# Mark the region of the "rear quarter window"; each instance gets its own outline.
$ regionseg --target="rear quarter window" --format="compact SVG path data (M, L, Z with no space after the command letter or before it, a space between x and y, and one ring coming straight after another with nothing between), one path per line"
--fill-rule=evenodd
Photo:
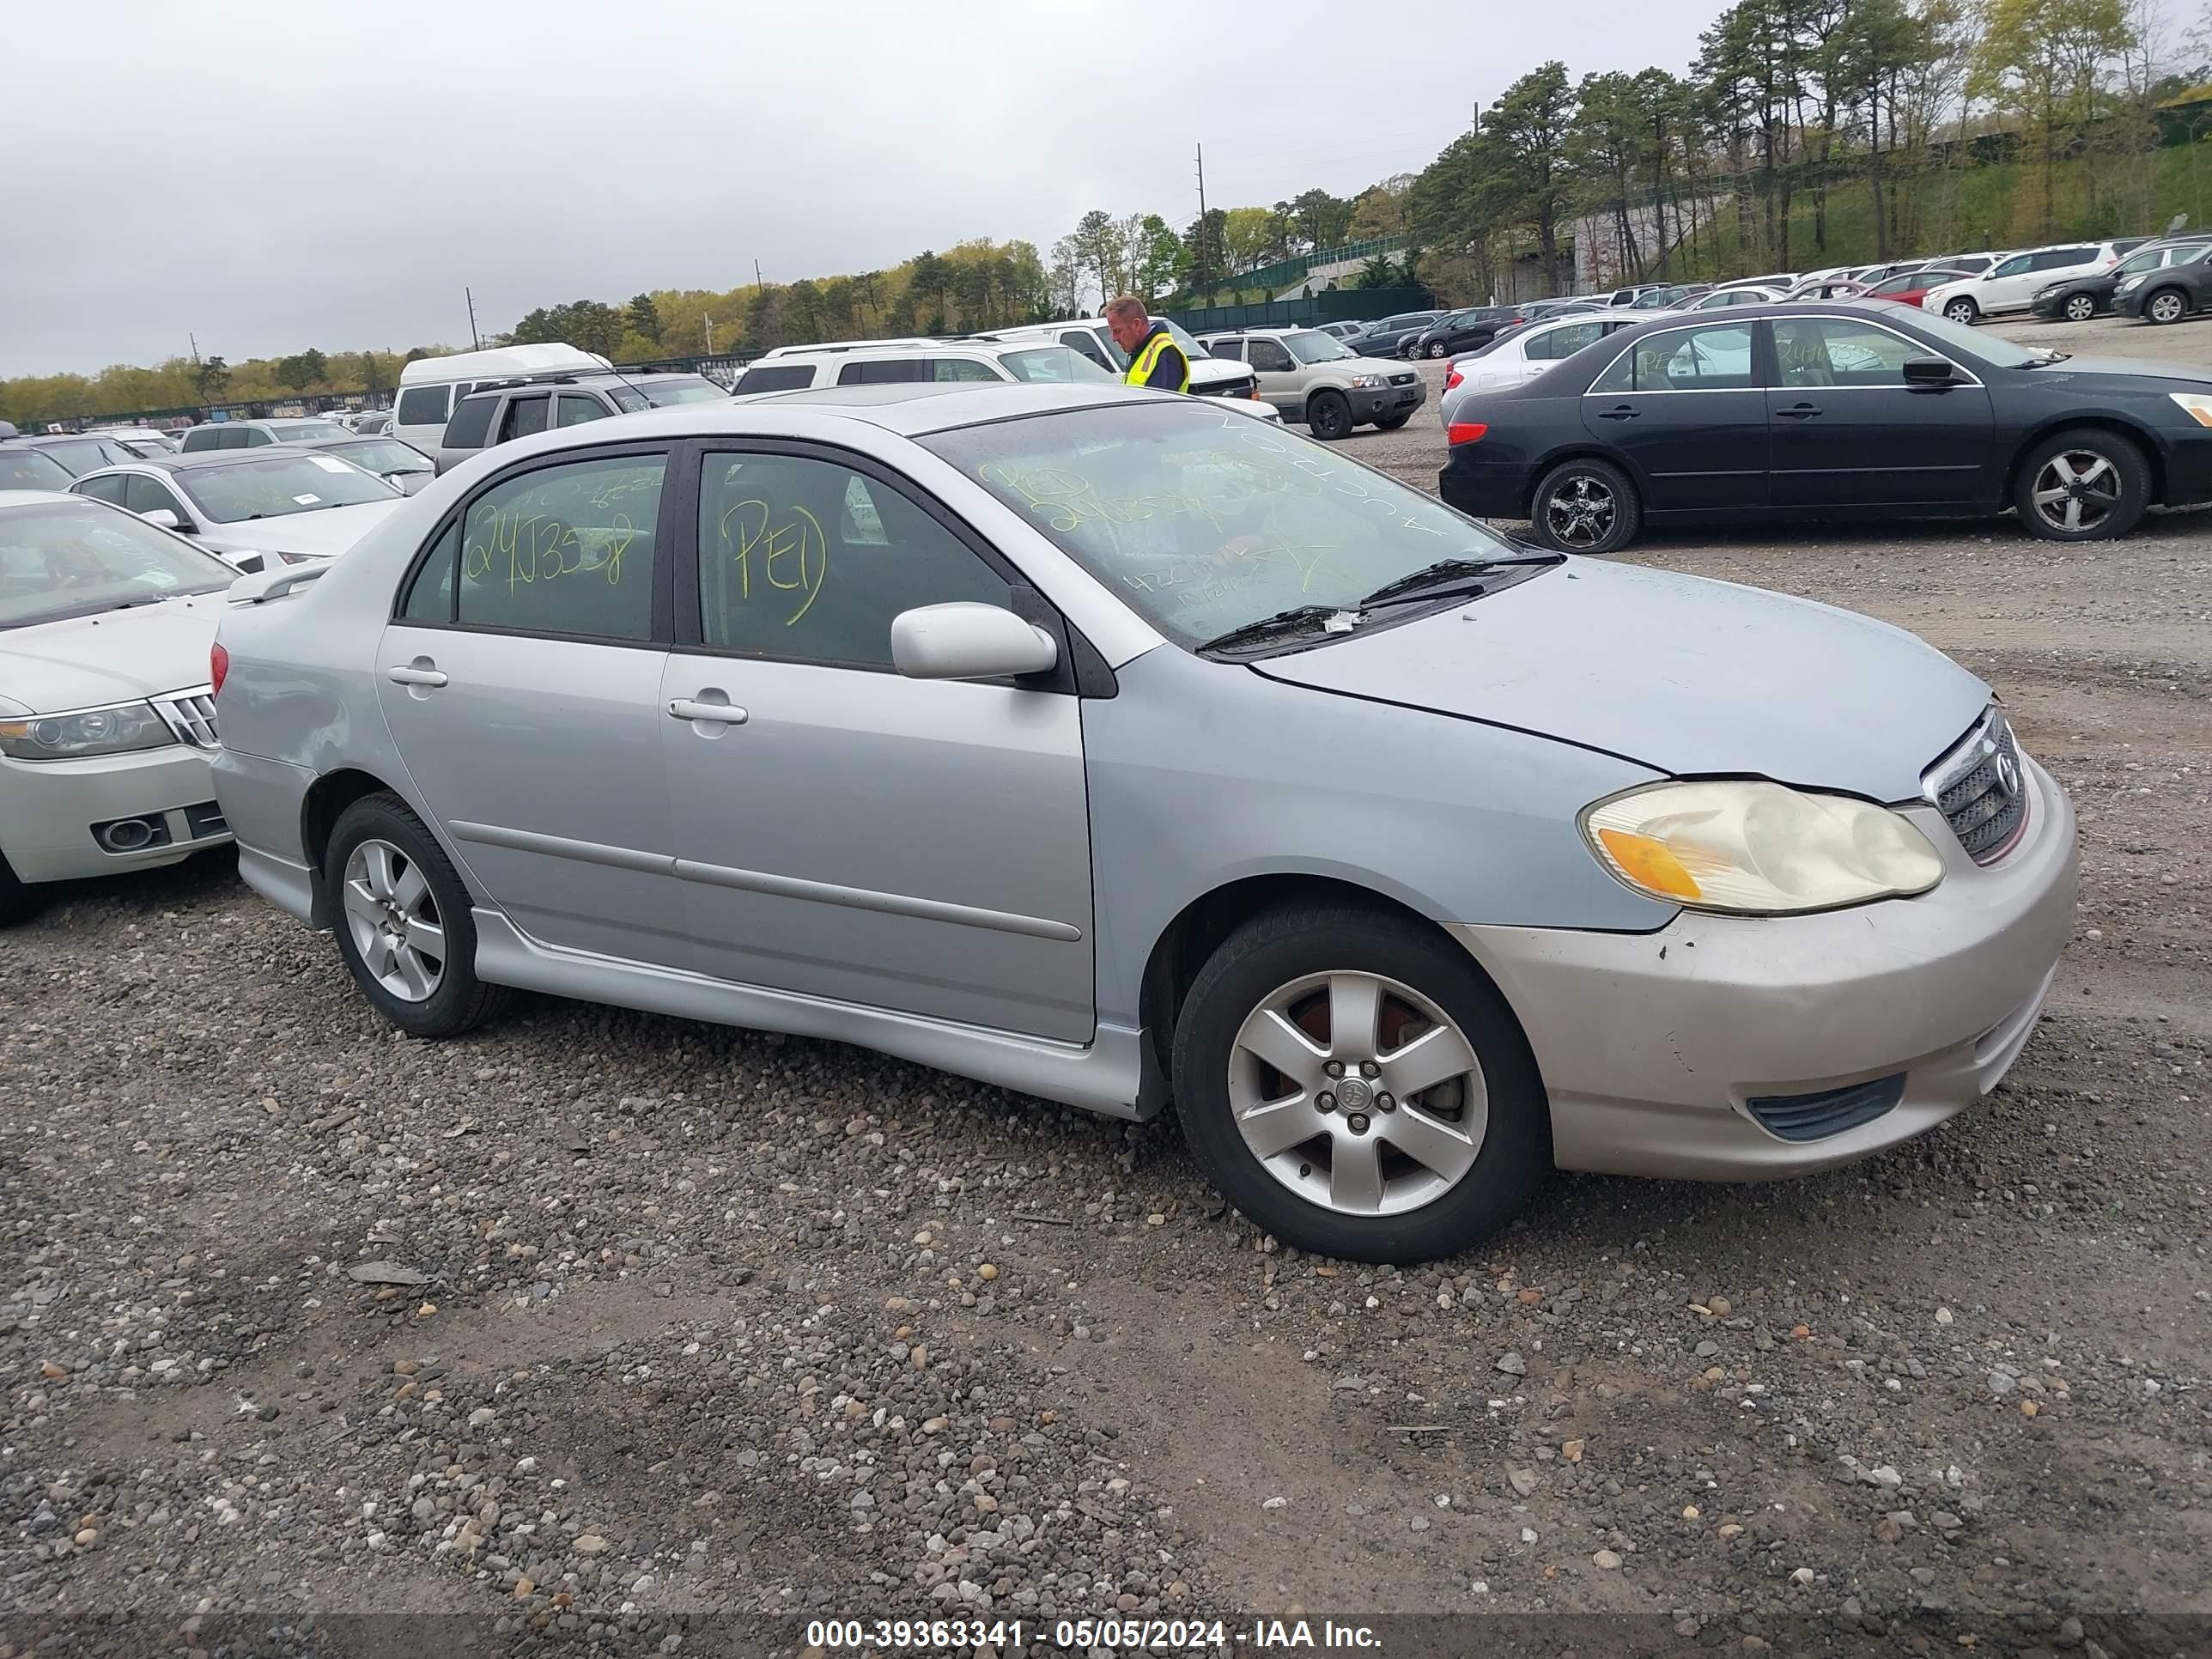
M747 369L737 382L733 395L740 395L810 388L813 383L814 366L811 364L760 364Z

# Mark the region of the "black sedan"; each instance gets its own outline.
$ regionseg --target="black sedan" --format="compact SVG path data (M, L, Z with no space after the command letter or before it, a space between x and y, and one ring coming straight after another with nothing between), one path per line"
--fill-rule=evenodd
M2197 234L2161 240L2137 250L2109 271L2056 282L2039 291L2031 301L2031 314L2045 319L2084 321L2113 309L2116 290L2124 283L2136 289L2129 279L2172 267L2193 264L2212 252L2212 234Z
M1453 312L1441 318L1412 340L1407 356L1437 359L1477 349L1489 344L1500 332L1525 320L1519 309L1510 307L1483 307Z
M2014 345L1990 334L1879 301L1764 306L1754 313L1655 322L1593 343L1524 386L1464 398L1453 409L1442 498L1471 516L1530 520L1537 541L1565 550L1603 554L1626 545L1644 523L1743 522L1761 518L1977 517L2014 508L2031 533L2055 541L2089 541L2127 534L2149 507L2212 501L2212 371L2185 365L2086 359Z
M1376 356L1408 356L1410 346L1428 327L1445 313L1431 310L1387 317L1371 325L1364 333L1346 343L1357 355Z

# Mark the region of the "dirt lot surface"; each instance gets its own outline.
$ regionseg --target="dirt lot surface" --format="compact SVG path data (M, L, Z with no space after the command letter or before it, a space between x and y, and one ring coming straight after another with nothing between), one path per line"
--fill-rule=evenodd
M330 947L251 896L221 861L80 890L0 944L9 1029L0 1054L0 1654L116 1652L798 1651L810 1617L1024 1620L1028 1652L1056 1652L1056 1617L1219 1617L1230 1651L1254 1650L1261 1616L1373 1620L1387 1652L2102 1652L2115 1659L2212 1650L2212 958L2203 879L2212 835L2212 514L2161 516L2125 544L2057 550L2001 524L1650 538L1636 560L1812 595L1911 628L1990 678L2081 811L2084 904L2047 1016L2008 1081L1976 1112L1858 1168L1764 1188L1564 1177L1492 1249L1423 1271L1374 1270L1279 1251L1205 1191L1170 1121L1128 1129L853 1050L543 1000L459 1043L409 1042L373 1018ZM1431 412L1354 451L1430 483L1442 447ZM2080 332L2211 357L2212 329L2092 326Z

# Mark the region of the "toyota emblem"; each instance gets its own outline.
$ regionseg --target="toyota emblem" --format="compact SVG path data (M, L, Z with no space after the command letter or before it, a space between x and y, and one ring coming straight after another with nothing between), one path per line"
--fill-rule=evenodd
M1992 759L1998 788L2008 799L2015 796L2021 792L2021 780L2019 767L2012 753L2005 750L1999 750Z

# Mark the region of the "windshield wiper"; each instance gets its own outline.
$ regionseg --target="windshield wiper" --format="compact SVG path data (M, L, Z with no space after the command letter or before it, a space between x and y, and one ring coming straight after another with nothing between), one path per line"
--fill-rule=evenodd
M2030 368L2049 366L2069 360L2073 354L2055 349L2046 349L2042 355L2024 366Z
M1231 650L1261 642L1274 635L1318 630L1348 635L1357 624L1358 613L1335 606L1316 604L1293 607L1234 628L1205 641L1195 648L1203 654Z
M1363 607L1382 605L1402 599L1441 597L1454 593L1479 594L1485 590L1480 583L1471 579L1486 575L1500 568L1523 566L1545 566L1565 562L1564 553L1535 556L1479 558L1455 556L1441 560L1389 582L1367 595L1358 603Z

